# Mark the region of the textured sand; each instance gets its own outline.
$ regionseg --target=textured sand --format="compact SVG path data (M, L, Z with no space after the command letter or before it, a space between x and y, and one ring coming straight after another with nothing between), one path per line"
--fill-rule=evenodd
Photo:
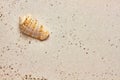
M0 0L0 80L34 80L38 78L38 80L46 79L51 80L120 80L120 0ZM31 13L34 17L38 19L39 23L44 25L50 32L50 36L48 40L44 41L40 41L24 35L20 33L19 26L19 16L25 15ZM28 79L23 79L26 78Z

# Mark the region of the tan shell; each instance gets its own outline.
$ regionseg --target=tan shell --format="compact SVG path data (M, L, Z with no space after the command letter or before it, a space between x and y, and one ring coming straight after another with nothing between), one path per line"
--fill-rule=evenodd
M21 32L34 38L38 39L42 41L47 39L49 36L49 32L46 30L45 29L43 26L44 25L40 25L39 27L38 22L37 20L33 20L30 15L28 16L20 17L19 22L19 24Z

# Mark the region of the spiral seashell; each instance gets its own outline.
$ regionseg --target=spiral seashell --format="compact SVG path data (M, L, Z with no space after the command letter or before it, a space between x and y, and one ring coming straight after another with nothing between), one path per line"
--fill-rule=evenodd
M44 25L39 25L37 20L33 19L32 18L29 14L28 16L20 17L19 21L19 25L21 32L27 35L42 41L48 39L49 35L49 32L42 26Z

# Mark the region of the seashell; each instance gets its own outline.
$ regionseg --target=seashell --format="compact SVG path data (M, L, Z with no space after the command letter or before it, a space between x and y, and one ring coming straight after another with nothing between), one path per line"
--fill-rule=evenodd
M21 32L29 36L37 39L42 41L48 39L49 35L49 32L42 26L44 25L39 25L37 20L36 19L32 19L32 18L29 14L28 16L20 17L19 21L19 25Z

